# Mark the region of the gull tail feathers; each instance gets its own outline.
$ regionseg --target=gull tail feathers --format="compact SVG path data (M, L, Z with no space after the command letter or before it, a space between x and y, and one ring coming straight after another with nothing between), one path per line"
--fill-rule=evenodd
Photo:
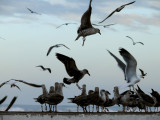
M64 83L70 85L72 83L68 81L69 79L68 78L64 78L63 81Z

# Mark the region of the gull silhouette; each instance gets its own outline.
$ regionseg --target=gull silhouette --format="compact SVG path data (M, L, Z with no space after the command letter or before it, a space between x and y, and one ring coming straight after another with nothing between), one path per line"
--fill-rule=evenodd
M54 48L63 47L61 46L68 48L66 49L71 49L66 46L67 45L61 44L57 44L52 46L48 49L47 56L48 56L52 49Z
M143 45L145 44L141 42L135 42L131 37L127 36L125 36L132 40L134 46L135 45L138 43L142 44Z
M66 26L70 24L78 24L76 23L66 23L62 24L55 28L60 28L61 26L66 25Z
M27 8L30 12L31 13L41 15L41 14L34 11L28 8Z
M125 6L129 5L134 3L135 1L128 3L121 6L117 8L111 13L103 20L100 22L98 23L102 23L103 22L110 17L116 12L120 12L124 7L125 9Z

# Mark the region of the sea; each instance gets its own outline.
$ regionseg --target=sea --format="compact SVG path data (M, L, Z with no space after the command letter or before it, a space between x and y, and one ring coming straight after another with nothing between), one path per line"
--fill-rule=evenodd
M27 111L25 112L29 111L27 112L31 111L29 112L33 111L37 112L41 112L41 105L16 105L16 104L11 107L9 111L25 111L23 112ZM58 112L77 112L77 106L75 105L58 105L57 108ZM109 112L117 112L123 109L121 108L123 107L120 107L116 105L115 106L109 107L108 108ZM5 111L5 109L6 109L8 105L6 104L2 104L4 105L0 105L0 111ZM83 111L81 107L79 107L79 112L82 112ZM45 107L43 104L43 109L45 112ZM91 111L92 110L92 106L90 106ZM97 108L94 108L94 111L96 111L95 109ZM48 104L47 107L49 110ZM108 112L107 109L106 112Z

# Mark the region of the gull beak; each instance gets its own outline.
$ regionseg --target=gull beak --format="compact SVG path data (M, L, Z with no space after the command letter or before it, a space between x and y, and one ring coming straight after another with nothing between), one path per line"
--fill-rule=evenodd
M90 76L89 71L87 74Z
M101 35L100 30L98 33Z

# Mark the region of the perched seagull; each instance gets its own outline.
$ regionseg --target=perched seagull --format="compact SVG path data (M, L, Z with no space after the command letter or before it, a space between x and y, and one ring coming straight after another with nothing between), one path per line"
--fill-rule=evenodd
M76 23L66 23L62 24L59 26L55 28L60 28L61 26L66 25L66 26L70 24L78 24Z
M70 77L73 77L71 78L64 78L63 81L65 84L77 83L76 84L79 89L83 89L78 85L79 80L80 80L85 76L83 75L88 74L90 77L90 75L87 69L79 70L77 67L74 59L67 56L63 55L59 53L56 53L57 59L61 61L64 65L67 72Z
M67 45L61 44L57 44L52 46L48 49L47 56L48 56L52 49L54 48L63 47L61 46L68 48L66 49L71 49L66 46Z
M147 74L146 72L145 74L143 70L139 68L140 71L143 78L145 78L143 77L147 75Z
M98 26L103 26L105 28L109 26L116 25L114 24L103 25L93 24L91 25Z
M7 111L12 107L15 102L17 98L16 95L12 100L9 105L6 109L5 111Z
M1 85L0 83L0 89L3 85L7 84L11 85L11 89L13 87L17 87L20 91L21 89L15 84L19 82L32 86L33 87L42 87L42 85L39 85L26 82L22 80L11 79L7 81L2 83Z
M120 48L120 54L123 58L126 63L125 65L119 58L118 58L108 50L108 51L112 57L114 57L117 62L119 67L121 68L124 73L125 79L127 82L127 83L121 86L119 86L119 88L123 88L130 87L132 86L134 90L134 84L138 83L143 77L142 75L138 76L137 76L136 72L137 62L135 58L126 50L124 48Z
M49 73L51 73L51 69L49 68L45 68L41 65L35 67L39 67L42 68L43 71L48 70Z
M0 39L7 40L1 37L0 38Z
M88 10L82 15L81 20L81 24L77 31L78 35L76 39L77 41L82 35L83 39L83 43L82 46L84 46L84 43L86 39L84 38L87 36L98 33L101 34L99 29L98 28L94 28L92 25L90 20L91 16L92 9L91 4L92 0L90 0L90 2Z
M131 37L127 36L125 36L131 39L133 43L134 46L136 43L141 43L139 44L145 45L141 42L134 42L134 41Z
M41 15L41 14L31 10L32 9L26 8L31 12L29 13L34 13L40 15Z
M135 1L128 3L121 6L117 8L111 13L103 20L100 22L98 23L101 23L105 21L105 20L111 16L116 12L120 12L124 7L125 9L125 6L129 5L134 3Z

